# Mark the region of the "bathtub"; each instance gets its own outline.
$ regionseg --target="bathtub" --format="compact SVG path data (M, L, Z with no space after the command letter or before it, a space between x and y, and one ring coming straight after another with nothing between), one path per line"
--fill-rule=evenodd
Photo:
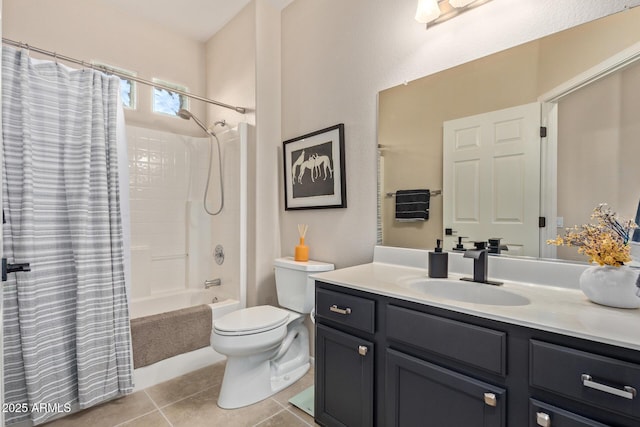
M208 304L229 299L225 296L220 294L219 289L214 287L209 289L189 289L172 292L165 292L157 295L132 299L130 306L130 317L131 319L158 314L202 304Z
M145 367L134 369L135 392L224 360L226 356L220 355L209 346L200 349L169 358ZM239 301L232 299L226 299L211 303L215 296L215 291L185 291L171 295L165 295L161 297L145 298L131 303L131 317L139 317L158 313L158 308L171 307L163 312L185 308L189 306L205 303L201 298L207 298L212 312L212 321L240 308Z

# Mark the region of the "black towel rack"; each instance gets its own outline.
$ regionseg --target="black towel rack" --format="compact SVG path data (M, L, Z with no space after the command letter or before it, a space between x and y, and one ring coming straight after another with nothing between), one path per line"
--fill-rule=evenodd
M442 194L442 190L431 190L430 192L430 196L435 196L440 195ZM387 198L393 197L397 194L394 192L387 192L386 195Z

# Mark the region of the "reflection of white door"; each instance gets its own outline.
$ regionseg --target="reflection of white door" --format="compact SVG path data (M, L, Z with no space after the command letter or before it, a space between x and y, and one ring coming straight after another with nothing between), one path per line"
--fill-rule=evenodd
M509 255L539 256L539 238L538 219L540 215L540 128L541 107L539 103L525 105L444 122L443 155L443 228L451 228L457 233L453 236L445 236L445 248L450 249L458 236L464 236L473 241L486 241L490 238L502 238L502 244L508 245Z

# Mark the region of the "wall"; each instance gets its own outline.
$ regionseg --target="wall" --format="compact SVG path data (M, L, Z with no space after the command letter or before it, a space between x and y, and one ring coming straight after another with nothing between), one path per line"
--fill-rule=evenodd
M256 84L256 8L254 0L248 4L245 8L208 41L205 46L206 58L206 77L207 97L234 105L242 106L249 109L249 113L245 115L240 114L235 111L212 105L207 107L207 117L210 122L224 119L232 126L242 121L255 126Z
M552 0L494 0L453 20L426 30L413 20L416 4L415 0L385 1L297 0L282 12L282 135L285 140L341 122L345 124L348 209L282 212L280 218L282 253L291 255L297 239L296 224L305 223L310 225L307 237L311 257L334 263L340 267L371 261L376 237L376 110L376 98L379 91L594 19L622 10L629 1L571 0L560 2Z
M640 7L636 9L595 21L451 68L380 92L379 97L378 142L384 146L385 178L383 191L429 186L433 189L442 188L442 122L449 120L534 102L546 92L640 40L640 28L635 24L640 18ZM435 239L442 238L442 196L432 199L429 222L415 224L399 223L394 220L394 199L385 199L383 206L383 245L422 248L432 246ZM560 197L569 194L581 194L570 191L560 193ZM564 145L564 136L560 136L560 146ZM590 212L592 205L584 212Z
M619 72L570 94L558 103L559 126L558 133L558 191L558 216L562 216L566 227L593 222L589 218L596 203L605 202L618 214L629 219L635 219L640 193L640 170L636 163L640 155L638 136L640 129L640 103L637 95L640 91L640 64L635 64ZM577 254L576 248L558 247L558 254L561 258L585 261L587 257Z
M263 0L251 2L231 21L207 42L207 80L208 96L217 99L233 99L235 104L248 107L248 112L244 115L210 106L208 112L210 121L224 119L233 124L243 120L252 125L249 137L248 210L248 282L247 299L248 305L265 304L277 304L272 260L280 256L278 217L278 203L279 149L281 142L280 121L280 102L281 96L280 81L280 11L290 2L286 0Z
M255 278L256 298L249 301L259 304L277 304L273 264L274 259L281 256L281 249L279 219L279 180L282 154L280 150L282 138L281 129L281 9L291 1L287 0L256 0L256 64L257 68L256 117L256 140L254 165L255 169L255 210L250 218L256 226L254 259L256 273Z
M190 40L156 25L135 18L98 0L5 0L3 7L4 22L3 37L30 44L37 47L89 62L93 60L137 72L138 77L149 80L156 78L186 86L194 94L205 95L205 57L204 44ZM172 131L187 135L202 136L200 129L189 121L151 113L152 92L149 86L137 84L138 96L138 107L137 111L125 110L126 123L167 131ZM201 101L191 101L189 107L196 116L205 117L205 107Z

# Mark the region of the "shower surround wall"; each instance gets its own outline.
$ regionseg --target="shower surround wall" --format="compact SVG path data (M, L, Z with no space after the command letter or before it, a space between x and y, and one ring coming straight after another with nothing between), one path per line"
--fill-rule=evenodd
M131 317L134 318L210 302L216 297L221 300L228 298L239 300L241 296L240 286L241 274L240 214L241 204L240 192L241 154L238 132L234 130L219 132L222 148L225 195L225 208L220 215L213 217L205 213L202 202L207 175L209 152L209 137L197 138L131 126L127 130L130 182L131 252L132 259ZM217 152L214 148L208 203L209 210L217 210L220 200ZM219 244L225 248L225 259L222 265L215 264L214 247ZM222 286L204 290L204 280L221 278Z

